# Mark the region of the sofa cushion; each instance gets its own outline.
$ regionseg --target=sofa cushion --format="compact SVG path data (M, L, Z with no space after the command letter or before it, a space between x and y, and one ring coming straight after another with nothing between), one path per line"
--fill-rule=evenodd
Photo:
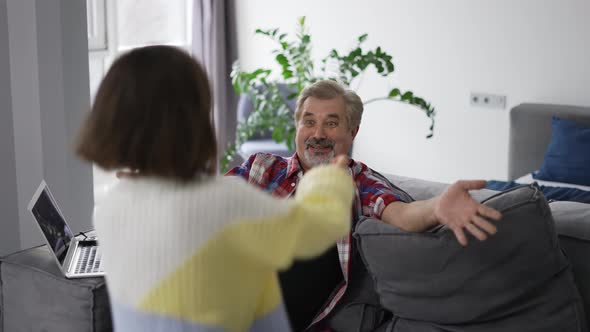
M556 234L548 203L535 185L525 185L493 196L483 203L501 211L504 217L496 223L499 232L482 243L471 236L468 247L460 247L452 231L445 226L423 233L409 233L377 220L368 220L358 225L355 235L362 257L373 277L383 306L393 312L398 319L393 331L437 331L441 330L470 331L579 331L585 323L579 294L574 283L569 263L562 253Z
M551 208L559 238L560 244L564 250L567 257L571 263L575 281L583 301L586 315L587 323L590 327L590 204L586 204L575 202L562 202L556 201L549 204Z
M27 331L86 331L91 332L112 331L112 325L107 290L103 278L66 279L62 274L46 246L41 246L22 251L0 258L0 331L12 332Z

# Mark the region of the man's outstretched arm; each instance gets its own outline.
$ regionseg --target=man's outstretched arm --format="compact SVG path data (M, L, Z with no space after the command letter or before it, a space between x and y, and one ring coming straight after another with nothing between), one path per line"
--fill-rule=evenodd
M393 202L384 209L381 219L386 222L407 231L414 232L424 231L438 224L447 225L454 233L459 243L464 246L468 244L465 229L478 239L485 240L487 236L495 234L497 229L488 219L498 220L502 217L499 212L476 201L470 196L468 191L483 188L487 182L479 180L463 180L453 184L442 194L428 200L412 202L413 203Z

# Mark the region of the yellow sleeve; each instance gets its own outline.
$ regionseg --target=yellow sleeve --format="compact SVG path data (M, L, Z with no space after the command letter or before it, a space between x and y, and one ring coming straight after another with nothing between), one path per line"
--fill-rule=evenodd
M331 246L340 238L349 232L351 219L351 206L353 195L353 183L349 174L344 170L336 166L328 165L312 168L303 178L298 186L295 198L291 203L291 207L287 213L256 220L243 220L231 226L228 231L226 240L247 259L253 260L273 269L285 269L291 264L294 258L310 258L320 254Z
M321 253L330 247L340 238L350 232L353 191L353 183L350 175L340 167L332 166L321 166L313 169L306 174L299 183L295 197L295 203L297 207L294 211L294 217L298 222L297 244L294 253L297 258L310 258Z

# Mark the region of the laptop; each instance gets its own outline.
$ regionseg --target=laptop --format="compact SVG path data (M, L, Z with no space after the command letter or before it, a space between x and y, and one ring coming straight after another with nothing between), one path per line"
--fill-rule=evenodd
M70 228L67 224L56 202L45 181L43 180L31 200L27 208L31 212L45 239L48 247L66 278L79 278L104 276L104 271L101 264L101 253L98 246L97 239L93 237L82 238L74 236Z

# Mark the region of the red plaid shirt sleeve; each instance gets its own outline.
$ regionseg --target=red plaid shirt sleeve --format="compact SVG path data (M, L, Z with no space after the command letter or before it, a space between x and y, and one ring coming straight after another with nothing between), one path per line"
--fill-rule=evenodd
M361 167L361 170L355 178L356 185L359 191L362 208L362 215L381 219L382 214L386 206L393 202L401 200L387 184L374 174L366 165L359 163Z
M226 173L225 176L238 176L242 177L247 180L249 179L249 175L251 166L256 156L255 154L254 154L250 156L248 160L247 160L239 166L233 168Z

